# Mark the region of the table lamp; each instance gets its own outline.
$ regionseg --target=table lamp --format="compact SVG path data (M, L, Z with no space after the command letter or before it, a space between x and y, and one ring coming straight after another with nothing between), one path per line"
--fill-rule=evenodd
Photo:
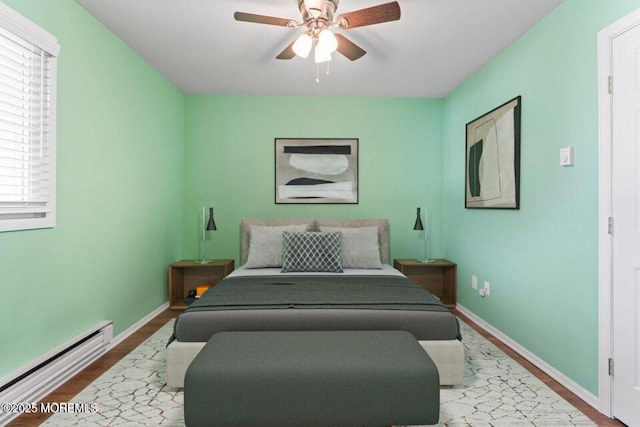
M213 231L217 230L214 218L213 209L211 206L209 209L209 217L208 222L206 222L205 213L205 208L203 205L202 210L202 218L201 253L202 257L199 263L204 264L208 263L205 254L205 247L206 231Z
M416 261L427 263L434 261L428 258L428 242L427 229L424 225L421 218L421 208L417 207L417 217L413 229L417 231L424 231L424 240L425 244L424 259L420 259ZM425 223L427 223L426 208L425 210Z

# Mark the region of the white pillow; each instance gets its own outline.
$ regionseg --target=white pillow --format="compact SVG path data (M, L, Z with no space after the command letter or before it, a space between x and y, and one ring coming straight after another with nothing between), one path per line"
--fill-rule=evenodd
M249 247L247 260L244 267L248 268L282 267L283 259L283 231L298 232L302 232L308 230L309 224L303 224L301 225L273 226L267 226L251 225L249 228Z
M381 269L382 267L378 237L378 226L364 227L330 227L320 226L321 232L342 232L341 250L342 268L349 268L376 269Z

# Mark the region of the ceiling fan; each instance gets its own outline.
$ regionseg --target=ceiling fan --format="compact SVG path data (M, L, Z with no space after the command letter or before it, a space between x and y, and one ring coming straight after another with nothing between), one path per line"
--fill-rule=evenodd
M235 12L234 17L237 21L281 26L290 28L307 27L306 31L283 50L276 58L285 60L294 58L296 55L303 58L308 57L311 51L315 46L314 56L316 63L331 61L331 53L337 51L352 61L356 60L365 55L366 51L341 34L330 31L332 27L344 30L398 20L401 15L400 7L397 1L345 13L335 16L340 0L297 0L299 9L302 16L302 22L290 19L240 12Z

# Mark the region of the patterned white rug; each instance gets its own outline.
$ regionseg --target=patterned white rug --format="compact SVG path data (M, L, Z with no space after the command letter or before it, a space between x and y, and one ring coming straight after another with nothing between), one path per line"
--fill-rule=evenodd
M441 389L441 401L440 426L547 426L551 427L572 426L595 426L591 420L550 389L507 355L464 323L460 322L466 353L466 371L463 385ZM165 346L172 331L171 321L72 399L74 403L95 404L96 412L57 414L48 419L44 425L55 426L63 425L100 426L184 426L182 390L169 388L165 385L164 371Z

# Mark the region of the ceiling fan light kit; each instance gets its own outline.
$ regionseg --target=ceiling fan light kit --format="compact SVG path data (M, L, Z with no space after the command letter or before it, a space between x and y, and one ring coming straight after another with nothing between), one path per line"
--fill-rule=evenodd
M314 58L316 64L331 61L331 54L336 51L352 61L356 60L365 55L366 51L341 34L333 32L329 29L333 27L344 30L398 20L401 16L400 7L397 1L392 2L354 11L335 16L340 0L298 0L298 7L303 19L301 23L291 19L281 18L242 12L235 12L234 17L237 21L282 26L290 28L307 27L306 31L284 49L276 58L281 59L291 59L296 56L307 58L315 45Z
M331 54L336 51L338 44L337 39L333 33L326 29L324 29L316 34L316 32L310 30L299 36L293 44L292 48L296 55L302 58L306 58L308 57L313 46L315 45L315 53L314 57L316 63L325 62L331 59Z

